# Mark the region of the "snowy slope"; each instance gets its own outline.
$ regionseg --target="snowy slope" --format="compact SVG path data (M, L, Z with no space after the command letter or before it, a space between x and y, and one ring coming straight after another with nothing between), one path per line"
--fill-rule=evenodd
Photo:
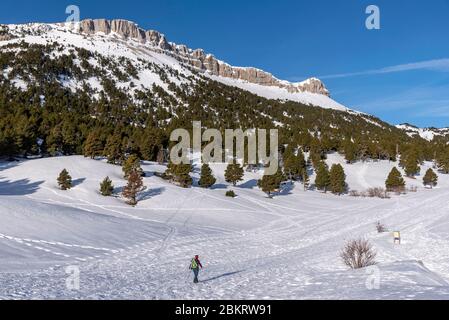
M55 42L66 46L65 50L61 52L55 52L55 55L67 54L72 47L83 48L89 51L98 53L107 57L111 57L116 60L122 57L130 59L135 67L140 70L137 80L119 83L118 86L133 94L137 89L150 88L155 84L162 87L165 91L170 92L166 83L161 80L159 75L152 70L144 69L141 61L153 63L166 70L171 69L179 71L181 75L180 79L169 75L169 80L177 85L192 82L187 78L193 74L188 67L170 53L161 51L159 47L130 38L124 39L118 35L113 33L106 35L101 33L88 35L73 32L66 26L55 24L29 24L25 25L8 25L12 33L18 34L31 33L11 40L0 41L0 47L4 47L10 44L24 42L32 44L51 44ZM339 110L348 111L346 107L330 98L326 95L308 92L297 92L293 93L279 86L270 86L257 84L222 76L209 75L206 71L204 75L230 86L235 86L266 98L288 100L299 102L309 105ZM61 79L61 83L73 90L82 88L83 82L72 79ZM99 79L91 78L86 81L93 89L103 90ZM27 84L21 79L10 79L19 89L26 90ZM273 78L282 85L301 86L308 83L311 79L295 84ZM5 76L8 77L8 70L3 70ZM98 65L97 61L90 61L94 64ZM111 79L116 80L111 73Z
M22 37L0 42L0 46L6 46L9 44L19 43L23 41L30 44L36 44L43 45L55 43L61 44L66 48L61 52L56 52L55 55L69 54L72 47L85 49L91 52L100 54L102 56L111 58L116 62L123 57L129 59L139 72L137 78L127 82L123 82L115 78L109 69L110 78L116 80L117 86L134 94L138 90L151 88L154 83L159 86L169 93L168 85L160 79L160 76L153 71L145 67L144 63L153 63L162 68L168 68L180 71L182 76L181 80L168 74L169 80L177 84L188 83L187 77L192 76L191 72L180 64L175 58L153 51L151 46L146 46L137 41L131 39L124 40L114 36L94 35L87 37L83 35L69 31L66 27L50 24L46 25L38 24L34 25L11 25L9 26L13 32L17 29L43 30L44 36L40 34L33 35L26 35ZM81 88L85 82L94 89L103 90L100 79L94 77L82 82L72 79L61 79L60 83L74 91ZM18 88L25 89L27 85L18 79L16 85ZM93 59L92 64L98 66L99 62ZM9 73L5 71L7 77Z
M448 210L449 178L441 174L439 187L431 190L420 187L418 192L383 200L336 196L313 191L304 192L301 185L289 186L273 199L269 199L255 186L259 173L247 173L244 181L234 188L223 181L223 165L212 166L218 181L212 190L178 188L152 175L154 171L162 172L165 167L147 162L143 167L148 174L144 181L148 188L135 208L127 206L119 197L105 198L98 194L98 184L107 174L113 181L118 192L125 183L119 167L77 156L23 161L16 163L0 163L0 298L65 298L214 299L304 299L308 298L359 299L449 299L449 219ZM378 252L380 287L374 291L366 288L371 270L348 271L337 255L346 240L364 236L373 243ZM350 188L360 191L372 186L381 186L393 163L382 161L349 165L344 164ZM205 268L200 275L201 283L192 290L188 266L190 257L199 253ZM66 289L66 265L77 265L80 269L80 292ZM67 168L75 181L75 187L68 191L59 191L54 179L63 168ZM391 233L377 234L374 225L379 220L386 224L390 231L400 230L403 238L402 246L393 245ZM329 155L328 163L345 163L340 155ZM234 199L224 197L226 189L234 189L238 196ZM406 180L408 185L420 185L418 178ZM423 165L422 172L431 165Z
M307 105L318 106L325 108L343 111L347 111L351 110L327 96L320 94L305 92L289 92L287 89L274 86L270 87L252 83L246 81L210 75L210 77L214 80L221 82L228 85L237 87L268 99L275 99L288 100L302 103Z
M403 124L395 126L399 129L400 129L404 130L410 137L418 136L428 141L432 141L435 137L440 136L445 136L449 134L449 128L443 128L439 129L435 128L420 128L407 124Z

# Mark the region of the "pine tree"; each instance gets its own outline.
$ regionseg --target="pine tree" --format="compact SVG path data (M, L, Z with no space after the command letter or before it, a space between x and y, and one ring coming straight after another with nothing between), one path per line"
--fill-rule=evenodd
M438 181L438 177L436 173L431 169L429 168L423 178L423 183L425 186L429 186L432 188L436 186Z
M119 164L121 161L123 157L123 153L121 148L121 144L122 140L119 134L114 134L110 136L109 136L106 142L106 144L103 153L107 157L108 161L108 163L115 164Z
M143 171L140 165L140 160L137 156L133 154L134 155L130 155L124 162L122 166L122 170L124 174L124 178L127 179L129 174L131 171L135 171L139 173L142 177L143 175Z
M284 153L284 170L288 177L290 181L291 181L296 178L299 173L299 170L295 155L292 153L290 154Z
M304 192L305 191L309 188L309 183L310 181L309 176L307 172L307 168L305 167L302 171L302 177L301 177L304 188Z
M301 175L302 171L307 167L307 162L306 162L304 154L301 149L299 150L298 151L297 158L298 164L298 168L299 166L300 170L299 174Z
M318 190L324 190L326 193L330 185L330 181L329 172L327 165L322 161L320 161L317 165L316 173L315 186L316 186Z
M437 159L436 160L439 170L444 173L447 174L449 173L449 148L447 148L445 149L437 155Z
M192 179L190 175L190 173L192 170L192 165L190 164L174 164L173 162L169 162L168 167L165 173L167 177L169 177L171 181L175 182L176 183L180 186L184 188L189 188L192 184Z
M401 159L402 164L407 177L412 177L419 173L420 171L419 162L417 154L413 151L409 151L402 156Z
M202 165L201 172L201 176L199 182L199 186L200 186L204 188L209 188L213 185L215 184L216 180L212 173L212 171L209 165L205 163L205 164Z
M385 183L387 191L402 192L405 188L405 182L401 174L398 169L394 167L389 174Z
M288 147L284 153L284 171L290 181L295 180L301 176L302 171L306 166L306 164L304 156L301 150L298 151L298 155L295 155L292 149Z
M330 180L330 188L331 192L335 194L339 194L339 195L345 192L346 188L346 184L345 180L346 176L343 167L339 164L333 164L330 170L329 176Z
M225 171L225 178L226 182L231 183L235 186L236 186L237 182L241 181L243 180L244 172L243 167L239 164L235 162L234 163L230 163Z
M347 141L344 146L344 150L345 158L348 164L349 164L353 163L356 159L357 157L356 152L356 148L354 144L350 141Z
M261 188L263 192L267 193L268 197L272 198L271 193L273 192L279 188L279 185L277 185L274 175L264 175L262 179L258 180L258 182L257 184L259 188Z
M263 179L258 180L258 187L262 189L263 192L267 193L268 197L272 198L272 193L280 189L281 184L284 180L285 178L280 168L279 168L275 175L265 175L261 178Z
M97 130L90 132L84 144L84 155L85 157L89 157L93 159L98 156L101 156L103 152L104 148L103 144L100 138L99 133Z
M164 146L159 146L159 149L157 155L157 160L158 164L162 165L163 164L164 164L166 156L165 155L165 151L163 147Z
M106 177L100 184L100 193L104 196L111 196L113 192L114 188L112 182L109 177Z
M61 190L67 190L72 188L72 179L67 170L65 169L63 169L59 175L57 179L58 185L60 186Z
M323 154L321 151L314 148L310 150L309 156L309 160L315 169L317 169L320 163L322 163L324 158L323 159Z
M280 186L282 182L284 182L286 179L286 177L281 168L282 167L278 167L278 169L274 176L276 183Z
M138 193L144 190L143 181L141 174L136 170L131 170L133 171L129 172L127 185L124 187L123 192L123 196L128 199L127 203L130 205L134 206L138 203L137 198Z

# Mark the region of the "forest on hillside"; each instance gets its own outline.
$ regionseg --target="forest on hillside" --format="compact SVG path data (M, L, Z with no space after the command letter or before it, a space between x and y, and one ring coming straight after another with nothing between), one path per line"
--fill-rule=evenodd
M47 156L82 154L89 156L104 156L118 164L128 155L133 154L144 160L156 160L159 153L170 146L169 135L176 128L192 129L192 121L201 121L203 128L227 129L278 128L280 152L284 152L287 146L308 152L323 160L327 153L335 151L344 154L348 163L366 159L379 159L396 160L398 154L409 155L419 162L437 159L443 171L449 171L449 151L445 137L438 137L431 142L418 137L410 137L404 132L372 116L355 112L346 112L305 105L297 102L265 99L249 92L211 80L190 68L195 76L187 76L169 67L163 68L153 63L142 61L136 67L128 58L121 58L117 61L94 52L70 46L69 54L63 53L64 49L61 44L39 45L21 42L8 45L0 54L0 96L0 156L8 157ZM117 80L128 81L138 80L138 68L146 68L157 74L170 90L154 85L149 89L138 89L134 96L116 84ZM93 77L100 79L103 90L92 88L87 80ZM82 83L82 87L75 90L62 84L70 79ZM173 78L184 80L180 85L172 82ZM26 84L18 87L17 79Z

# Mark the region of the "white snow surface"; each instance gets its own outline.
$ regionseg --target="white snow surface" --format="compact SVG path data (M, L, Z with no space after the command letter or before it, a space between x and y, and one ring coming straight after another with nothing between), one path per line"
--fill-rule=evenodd
M339 103L327 96L309 92L300 92L294 93L290 92L286 89L275 86L266 86L248 82L248 81L222 77L208 74L208 76L214 80L218 81L230 86L234 86L265 98L272 99L288 100L302 103L307 105L316 106L328 109L333 109L341 111L350 111L350 109Z
M435 128L420 128L413 126L405 124L400 124L402 125L397 125L396 127L403 130L411 137L418 135L419 136L424 139L428 141L432 141L436 136L445 136L449 134L449 128L443 128L439 129Z
M0 42L0 47L13 43L24 41L31 44L49 44L56 42L67 46L66 51L55 53L56 55L67 54L70 49L69 45L79 48L83 48L92 52L97 52L105 56L114 58L125 57L131 60L134 65L140 67L139 59L148 62L152 62L163 68L171 68L178 71L187 76L193 75L181 62L170 56L162 53L156 52L151 44L139 42L131 39L125 40L114 34L105 35L100 33L88 36L73 32L67 27L54 24L29 24L25 25L8 25L13 32L24 30L39 31L43 34L35 35L28 35L18 38ZM210 78L228 85L238 87L265 98L272 99L291 100L309 105L345 111L351 111L346 107L324 95L306 92L291 93L286 89L275 86L265 86L234 79L206 74ZM144 70L138 73L139 80L133 79L134 89L127 83L119 83L119 87L126 88L131 92L141 88L150 88L154 83L169 92L167 84L160 79L159 75L149 70ZM82 83L78 83L69 79L64 79L60 82L65 86L74 90L82 87ZM91 78L87 82L94 89L103 90L97 79ZM13 81L19 89L25 90L27 85L18 78ZM180 82L176 77L169 76L170 80L178 85L187 81L184 77ZM298 83L299 85L310 82L312 78ZM9 71L4 70L6 77ZM90 62L95 65L95 61Z
M118 193L125 184L120 167L78 156L73 156L0 163L0 299L318 299L449 299L449 177L439 174L439 186L431 190L421 187L421 176L406 180L408 186L418 185L418 191L385 199L358 198L321 193L313 190L305 192L300 184L288 185L271 200L255 186L259 173L246 173L243 181L233 188L224 181L223 172L225 165L211 165L218 182L213 189L203 189L196 186L199 168L195 167L193 188L181 189L152 174L166 170L164 166L144 162L146 192L141 193L141 200L136 207L127 206L120 197L103 197L98 193L99 183L106 175L111 178ZM349 188L361 191L371 187L382 186L389 171L395 164L387 161L346 164L340 155L330 154L327 162L344 164ZM349 270L340 260L339 252L347 240L359 237L368 239L378 252L376 269ZM205 269L200 272L200 283L194 286L188 269L190 258L198 253ZM66 286L66 266L77 266L80 270L80 290L69 290ZM56 177L64 167L68 170L74 180L74 188L64 192L57 188ZM379 275L379 288L371 290L366 287L374 273ZM377 220L387 225L389 232L378 234L374 228ZM402 245L393 245L392 231L402 231ZM223 194L231 188L236 191L238 198L228 198ZM422 166L422 174L431 164L427 163Z

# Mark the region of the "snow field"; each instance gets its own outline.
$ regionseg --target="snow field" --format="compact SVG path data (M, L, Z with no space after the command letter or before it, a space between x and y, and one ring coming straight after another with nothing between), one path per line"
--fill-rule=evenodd
M269 199L255 186L260 173L246 173L245 178L237 187L228 186L223 177L224 165L211 165L218 182L213 189L192 188L183 190L151 174L164 171L166 167L151 163L144 163L146 189L137 207L130 207L119 197L102 197L98 192L99 182L108 175L112 180L118 193L125 184L120 168L101 161L72 156L0 164L0 298L125 299L267 299L448 299L449 291L449 206L447 202L449 178L440 174L439 187L432 190L421 187L421 177L406 179L408 186L418 185L418 192L386 199L355 198L347 195L339 196L313 191L304 192L300 184L289 186L273 199ZM343 163L350 189L362 191L369 187L383 186L386 177L394 164L384 161L347 165L340 155L330 154L327 163ZM378 269L349 271L340 261L339 252L347 240L359 237L369 238L377 251ZM65 268L68 264L80 267L80 291L67 290ZM198 253L205 268L200 274L201 284L192 287L192 276L188 269L190 258ZM67 169L76 184L70 191L58 190L55 178L63 168ZM373 271L379 278L379 289L369 290L367 284ZM403 244L394 246L391 231L401 231ZM374 228L377 221L386 224L390 232L378 234ZM233 199L223 196L228 189L234 189L239 197ZM198 180L199 168L195 168L194 181ZM422 174L431 164L427 163L422 168Z

